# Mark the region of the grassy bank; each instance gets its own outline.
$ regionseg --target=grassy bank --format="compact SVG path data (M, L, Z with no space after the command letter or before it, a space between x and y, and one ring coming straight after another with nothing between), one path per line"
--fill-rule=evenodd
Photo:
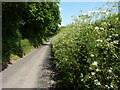
M18 44L18 47L14 48L14 51L12 52L10 52L9 57L8 59L7 55L3 55L5 56L1 59L3 59L2 63L3 67L4 70L4 66L5 68L7 64L11 63L20 58L32 51L36 48L38 47L34 47L33 44L30 43L28 39L23 39L25 40L20 40L20 48ZM39 46L46 42L46 41L50 39L48 38L47 37L44 41L44 38L40 44L39 42ZM18 50L18 51L17 52L17 50Z

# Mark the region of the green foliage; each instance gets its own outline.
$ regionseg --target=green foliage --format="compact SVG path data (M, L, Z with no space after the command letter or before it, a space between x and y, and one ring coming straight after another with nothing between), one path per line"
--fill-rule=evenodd
M87 90L91 89L98 90L106 90L110 89L111 90L115 88L117 89L120 88L120 24L119 19L117 14L112 14L112 15L105 18L97 21L95 22L85 22L83 23L76 18L73 24L68 26L67 27L62 29L60 33L54 37L52 42L54 55L57 60L56 61L56 67L60 72L61 77L59 81L63 86L61 87L64 87L69 90L81 90L79 89Z
M20 57L27 53L33 48L35 48L42 44L44 41L48 40L48 38L57 33L58 24L61 22L59 8L58 3L54 2L13 2L15 3L9 2L4 2L6 3L2 3L2 12L3 16L2 20L2 25L3 33L2 31L3 40L2 44L3 52L2 54L3 58L3 63L5 63L9 62L11 54L12 55L16 55Z

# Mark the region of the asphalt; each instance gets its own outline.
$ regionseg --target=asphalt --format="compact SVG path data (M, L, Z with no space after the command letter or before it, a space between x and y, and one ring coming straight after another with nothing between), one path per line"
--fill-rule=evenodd
M52 67L50 65L50 61L49 57L50 59L51 49L51 38L48 42L42 45L38 48L28 54L22 58L21 58L18 60L14 62L10 65L9 66L8 68L1 72L0 73L0 77L2 74L2 88L47 88L52 87L50 86L56 82L50 78L52 71L48 68ZM1 85L1 81L0 83Z

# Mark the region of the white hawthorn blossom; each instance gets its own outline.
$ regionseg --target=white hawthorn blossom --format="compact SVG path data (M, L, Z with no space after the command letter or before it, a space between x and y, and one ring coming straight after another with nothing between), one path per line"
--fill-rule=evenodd
M114 28L110 28L109 30L114 30L112 31L116 30Z
M111 88L107 85L104 86L107 87L108 89Z
M111 34L114 36L118 36L118 34Z
M99 82L95 83L98 85L101 85L101 83Z
M108 72L112 72L113 71L109 69Z
M101 27L100 30L104 30L105 29Z
M93 81L96 82L99 80L97 79L95 80Z
M111 12L106 12L106 15L109 15L110 13Z
M98 39L95 41L102 42L103 42L103 40Z
M113 85L110 85L111 88L114 88Z
M115 36L118 36L118 34L115 34Z
M113 36L108 36L111 38Z
M92 78L90 76L87 78Z
M118 40L116 40L112 42L115 44L118 44Z
M92 75L95 75L95 72L91 72Z
M108 41L112 40L110 39L112 38L107 38Z
M109 26L112 24L108 23Z
M99 30L99 27L95 27L95 30Z
M94 57L94 54L89 55L92 57Z
M108 79L110 79L109 75L107 78Z
M119 19L120 18L116 18L117 22Z
M101 85L101 84L98 80L97 78L95 81L94 79L95 84L97 85Z
M105 87L108 87L108 85L105 85Z
M91 64L97 66L98 62L95 61Z
M100 71L98 68L96 70L97 72Z
M111 70L114 68L110 67Z
M101 24L107 26L107 24L108 23L104 22Z
M83 79L80 80L83 81Z
M89 69L92 69L90 66Z
M83 73L81 73L81 77L83 77Z

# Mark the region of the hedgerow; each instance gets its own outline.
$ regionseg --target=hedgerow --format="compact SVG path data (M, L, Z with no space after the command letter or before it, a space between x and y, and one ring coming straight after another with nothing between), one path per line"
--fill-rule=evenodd
M52 42L52 46L54 54L54 56L56 59L56 67L59 71L60 77L62 77L58 81L61 85L67 89L72 90L80 90L80 89L84 90L91 89L98 90L103 89L101 90L114 89L120 89L120 28L119 15L117 14L113 14L107 17L108 18L101 19L95 22L91 22L81 23L79 20L80 17L76 18L73 24L66 26L66 28L62 29L58 35L54 36Z

